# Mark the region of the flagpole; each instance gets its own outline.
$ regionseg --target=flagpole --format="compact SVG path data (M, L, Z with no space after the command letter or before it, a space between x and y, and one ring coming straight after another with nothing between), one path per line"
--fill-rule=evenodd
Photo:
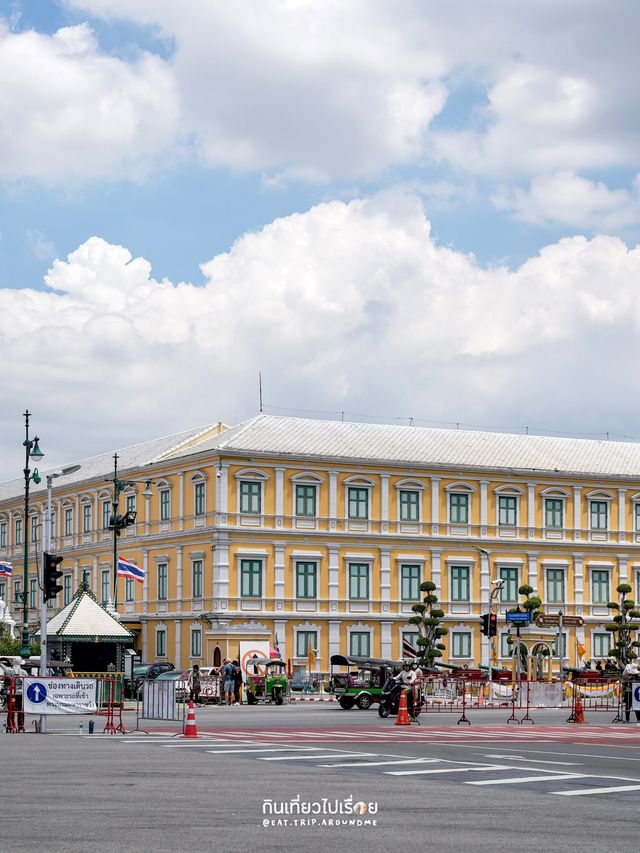
M119 531L117 523L119 492L119 482L117 478L117 470L118 454L114 453L114 473L113 477L114 491L112 506L113 530L113 572L114 602L114 610L117 611L117 594L118 586L117 582L118 578L117 570L118 560L118 541Z

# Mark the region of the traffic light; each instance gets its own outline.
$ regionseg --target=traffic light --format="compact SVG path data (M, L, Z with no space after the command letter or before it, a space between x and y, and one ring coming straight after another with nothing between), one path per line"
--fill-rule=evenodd
M43 580L44 592L44 601L55 598L63 588L57 581L64 573L57 568L63 559L61 556L45 553L44 556L44 576Z
M497 615L492 613L487 613L482 615L481 619L482 621L481 633L488 637L493 637L497 635Z

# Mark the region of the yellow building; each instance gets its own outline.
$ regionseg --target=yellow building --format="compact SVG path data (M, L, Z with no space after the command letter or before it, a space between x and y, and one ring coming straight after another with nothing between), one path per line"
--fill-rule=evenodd
M400 659L403 639L416 637L408 622L421 580L432 579L446 614L445 662L471 666L489 662L488 640L480 635L480 621L497 578L505 582L498 600L497 657L508 664L505 611L516 605L519 585L529 583L543 600L545 611L583 617L585 626L566 631L565 662L576 663L575 640L586 646L588 659L608 656L607 607L619 582L630 582L637 600L640 571L640 444L310 420L261 415L229 430L220 424L119 450L119 479L135 481L121 492L119 509L137 513L118 541L119 554L144 569L145 583L119 579L116 606L124 624L136 633L136 645L145 660L167 659L182 667L215 664L224 656L237 657L240 639L275 643L296 668L307 668L309 645L317 650L315 669L326 672L334 652ZM54 538L51 550L63 557L64 578L58 608L67 602L86 573L99 602L113 598L113 534L109 527L113 497L113 455L108 454L81 461L81 470L53 481ZM22 480L0 484L0 559L13 562L13 578L0 578L0 597L13 603L22 589ZM39 539L47 502L44 483L32 491L30 530ZM37 622L36 544L30 557L30 621ZM20 624L22 607L11 603L13 616Z

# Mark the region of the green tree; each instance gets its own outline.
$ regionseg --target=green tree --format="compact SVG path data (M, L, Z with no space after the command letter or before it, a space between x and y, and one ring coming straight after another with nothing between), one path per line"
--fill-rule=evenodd
M609 656L615 658L620 668L623 669L628 663L637 658L636 649L640 648L640 643L635 638L635 633L640 626L634 620L640 620L640 611L636 607L635 600L625 597L632 592L632 587L624 582L617 585L617 591L620 596L620 602L611 601L607 604L608 608L616 613L612 618L611 622L604 627L612 634L613 645L609 652Z
M409 618L409 624L416 626L420 633L417 643L419 655L418 662L425 667L433 668L438 658L442 657L443 652L446 647L441 640L449 631L442 623L446 613L440 608L438 598L435 594L436 586L432 581L425 581L420 586L421 592L425 593L422 604L416 604L411 607L415 615Z
M20 637L12 639L5 624L0 623L0 655L11 656L19 656L22 642ZM32 640L29 646L31 655L38 655L40 652L40 644Z
M0 655L10 655L8 656L18 655L22 644L20 638L12 639L6 626L6 625L0 623Z

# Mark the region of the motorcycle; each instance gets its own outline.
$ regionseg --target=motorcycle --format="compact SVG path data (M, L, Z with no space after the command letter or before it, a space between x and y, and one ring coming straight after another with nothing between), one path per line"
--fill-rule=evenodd
M381 694L378 709L378 713L381 718L386 718L391 715L397 715L400 696L404 686L392 677L386 681ZM409 689L406 694L407 700L407 708L410 720L415 721L419 715L421 710L421 701L417 701L414 708L414 696L413 691Z

